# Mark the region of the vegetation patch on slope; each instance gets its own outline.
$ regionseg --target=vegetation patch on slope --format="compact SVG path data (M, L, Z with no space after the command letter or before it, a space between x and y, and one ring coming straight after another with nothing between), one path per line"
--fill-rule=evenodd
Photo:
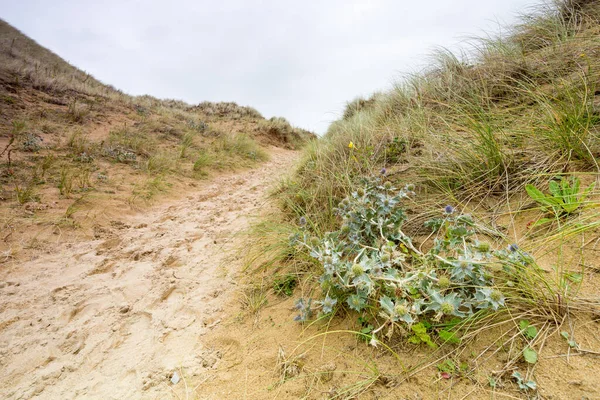
M567 374L563 369L551 372L561 351L576 352L580 359L598 352L600 345L597 336L584 346L575 340L597 325L600 303L597 292L598 193L600 146L599 91L600 5L593 1L568 1L528 14L509 34L478 40L462 55L439 50L434 67L397 83L390 91L350 102L341 119L333 123L324 137L308 145L298 169L274 193L283 211L279 222L266 222L256 228L257 254L250 263L281 277L292 274L298 282L294 291L296 319L304 323L304 334L312 335L296 348L297 353L309 349L313 340L332 335L343 337L351 331L397 362L375 360L400 382L407 382L421 372L433 370L438 379L458 378L473 382L478 393L501 390L522 398L569 393L590 394L594 388L560 388L544 377L554 373ZM380 394L394 391L376 385L381 375L360 389ZM581 360L577 365L592 376L598 370ZM490 368L489 362L502 365Z
M43 236L62 235L66 229L86 225L89 231L102 220L116 216L124 209L138 208L154 200L157 195L170 191L183 193L209 174L249 167L268 159L268 146L298 148L314 138L314 134L291 126L286 122L272 130L269 122L255 109L232 103L214 103L204 102L194 106L175 100L162 100L149 96L130 96L97 80L36 43L5 22L0 20L0 222L3 235L2 251L7 253L5 261L11 258L19 245L25 227L34 225L48 231Z

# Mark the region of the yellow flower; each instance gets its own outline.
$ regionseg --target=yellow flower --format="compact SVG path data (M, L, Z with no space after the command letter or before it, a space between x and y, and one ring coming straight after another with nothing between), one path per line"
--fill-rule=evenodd
M349 142L348 146L351 150L352 149L355 147L353 142L351 142L353 141Z
M580 56L582 58L586 56L586 54L585 53L581 53Z

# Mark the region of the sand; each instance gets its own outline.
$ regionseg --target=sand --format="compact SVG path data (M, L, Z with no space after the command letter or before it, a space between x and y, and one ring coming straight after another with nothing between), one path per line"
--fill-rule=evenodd
M230 303L237 287L236 276L243 264L235 250L244 246L242 231L248 227L252 217L264 207L269 186L288 169L296 156L295 152L271 148L271 160L254 169L216 178L194 189L182 199L154 207L135 216L112 222L111 229L100 231L98 239L58 244L50 252L34 255L28 260L1 266L0 275L0 398L7 399L132 399L176 398L175 390L197 380L221 358L224 350L205 343L204 338L222 322L225 304Z

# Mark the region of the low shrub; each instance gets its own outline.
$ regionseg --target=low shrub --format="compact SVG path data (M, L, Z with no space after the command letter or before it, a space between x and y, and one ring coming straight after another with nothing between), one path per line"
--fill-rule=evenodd
M121 149L128 152L134 153L138 156L150 157L153 154L157 147L156 140L144 131L140 129L136 129L124 127L124 128L113 130L109 133L109 137L105 145L109 149Z
M170 152L164 151L160 151L150 156L143 165L145 170L151 173L166 173L175 170L177 166L177 157Z
M512 280L523 270L515 267L533 265L533 259L513 245L504 250L494 250L489 243L478 238L475 222L471 216L459 212L451 206L447 206L440 217L427 221L426 225L435 233L433 247L423 252L415 247L411 238L402 232L402 226L406 219L403 202L414 195L412 184L399 190L381 176L364 180L362 185L338 205L337 212L341 223L338 229L319 237L309 235L305 228L291 238L296 245L306 249L322 268L319 280L323 296L320 300L300 299L296 305L300 313L295 319L305 321L319 314L329 314L344 306L364 316L375 316L381 324L371 334L372 338L384 328L402 324L409 328L425 324L447 322L453 319L462 319L501 309L505 306L505 294L495 282L499 275L508 274ZM300 226L306 226L307 220L301 217Z
M70 122L77 123L81 123L85 122L85 121L88 116L90 112L90 107L83 104L79 103L74 100L74 101L69 104L67 112L67 116Z
M376 94L365 100L363 97L358 97L351 101L347 103L342 117L343 120L347 120L351 118L357 113L371 107L375 104L378 94Z
M101 150L104 156L112 159L117 162L124 163L131 163L136 162L137 158L136 154L132 152L121 147L106 146Z
M21 142L21 149L26 152L36 152L40 150L42 146L43 139L38 135L34 133L27 133L22 135Z
M298 148L310 140L317 137L312 133L301 128L293 127L285 118L279 117L274 117L268 120L259 121L258 130L265 134L269 139L273 139L293 149Z
M259 161L268 159L268 155L250 136L243 134L233 134L229 135L223 135L216 140L214 144L215 153L221 153L226 156L233 157L237 157L255 161Z
M209 116L230 117L234 119L238 119L244 117L259 119L263 119L263 117L255 108L244 106L240 106L236 103L232 102L203 102L192 108L193 110Z

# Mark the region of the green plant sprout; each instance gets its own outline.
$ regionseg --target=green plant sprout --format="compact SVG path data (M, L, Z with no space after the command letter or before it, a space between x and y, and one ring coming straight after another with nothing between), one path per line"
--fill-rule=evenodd
M368 320L362 316L360 316L357 320L358 323L360 328L359 332L357 333L357 337L361 340L367 343L369 343L372 339L371 333L372 333L374 329L374 325L370 324Z
M531 325L530 324L528 320L521 320L519 323L519 327L521 331L521 332L526 338L530 340L534 339L537 335L537 329L535 326Z
M275 279L273 283L273 289L277 295L283 295L288 297L292 296L294 290L298 283L298 280L296 276L292 274L289 274L282 277Z
M579 349L579 345L571 336L568 332L562 330L561 335L567 342L570 348L577 349Z
M580 179L572 175L569 179L563 177L560 181L552 180L548 183L550 194L546 194L531 184L526 185L526 190L529 196L540 205L543 211L554 216L552 218L543 218L537 221L534 225L540 225L571 215L581 208L586 203L584 202L595 186L594 182L587 187L582 193L580 190Z
M538 359L538 355L536 351L532 348L530 346L526 346L523 350L522 354L525 361L530 364L534 364L537 363Z
M520 390L525 391L533 390L533 391L537 390L537 385L535 381L529 380L526 381L518 371L515 371L511 376L515 379L518 385Z

